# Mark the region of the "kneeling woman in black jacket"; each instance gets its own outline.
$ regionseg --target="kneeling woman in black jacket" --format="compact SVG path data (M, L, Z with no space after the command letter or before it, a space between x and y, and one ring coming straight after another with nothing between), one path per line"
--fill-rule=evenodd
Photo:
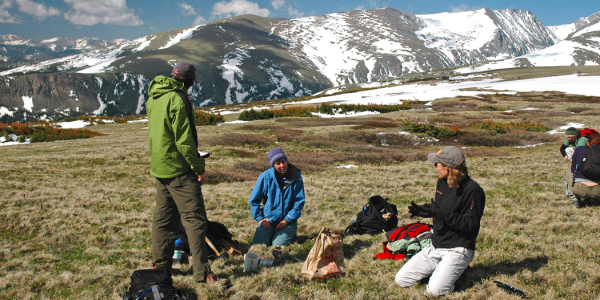
M430 276L427 291L434 295L443 295L453 291L455 282L462 274L474 257L475 243L480 227L480 221L484 211L485 201L485 194L481 187L469 177L463 152L459 148L452 146L443 147L438 153L430 153L427 160L433 163L439 176L436 189L435 198L430 204L416 205L413 201L409 207L410 215L433 219L433 232L432 243L414 256L399 270L395 277L395 282L402 287L409 287Z

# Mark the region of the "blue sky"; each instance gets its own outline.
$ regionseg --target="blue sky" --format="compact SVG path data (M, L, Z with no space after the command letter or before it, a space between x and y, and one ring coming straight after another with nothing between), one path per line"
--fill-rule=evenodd
M582 17L586 17L600 11L600 0L547 1L537 0L466 0L462 1L446 0L295 0L172 0L44 0L0 0L0 34L13 34L28 38L40 38L63 37L75 38L84 37L97 37L108 40L119 38L133 39L157 32L186 27L236 15L249 14L279 18L295 18L361 9L371 9L388 7L416 14L430 14L446 12L472 10L481 8L500 9L512 8L529 10L547 25L560 25L572 23Z

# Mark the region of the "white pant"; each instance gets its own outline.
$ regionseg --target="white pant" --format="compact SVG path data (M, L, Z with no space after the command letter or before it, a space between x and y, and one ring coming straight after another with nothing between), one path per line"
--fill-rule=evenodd
M398 272L395 277L395 282L402 287L409 287L417 283L421 280L431 275L427 287L427 291L432 294L437 296L446 294L454 290L454 283L462 274L474 257L475 251L461 247L436 249L430 244L414 256L407 262L403 266Z

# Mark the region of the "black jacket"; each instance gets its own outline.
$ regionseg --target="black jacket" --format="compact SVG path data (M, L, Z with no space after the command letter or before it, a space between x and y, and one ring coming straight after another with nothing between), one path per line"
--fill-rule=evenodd
M478 183L467 177L459 185L459 189L453 189L448 186L447 179L439 179L437 183L435 201L440 208L439 211L433 219L433 224L434 234L432 238L432 243L435 248L447 248L462 247L475 250L475 244L480 228L480 221L484 211L485 201L485 193Z

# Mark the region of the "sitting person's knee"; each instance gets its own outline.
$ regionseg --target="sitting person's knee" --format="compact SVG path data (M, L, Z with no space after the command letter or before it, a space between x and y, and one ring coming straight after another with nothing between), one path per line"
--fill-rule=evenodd
M401 269L396 275L395 278L395 282L398 286L403 287L409 287L414 285L415 284L414 280L412 280L406 277L404 273L403 273Z
M427 292L435 296L439 296L444 295L451 292L453 289L454 288L449 288L442 286L438 285L434 285L428 284L427 287Z

